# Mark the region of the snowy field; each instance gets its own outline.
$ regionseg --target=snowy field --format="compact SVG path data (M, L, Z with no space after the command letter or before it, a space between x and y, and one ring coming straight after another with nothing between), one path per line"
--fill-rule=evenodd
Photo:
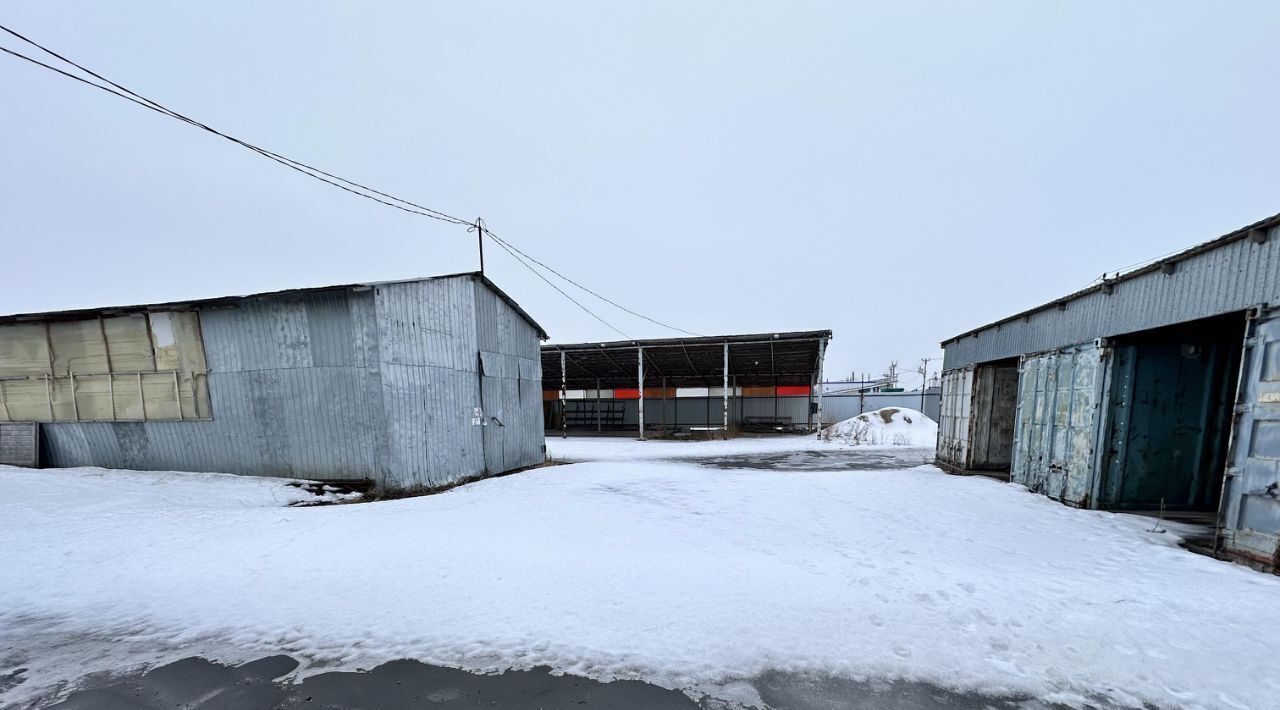
M748 679L777 670L857 679L906 679L999 695L1030 696L1073 705L1239 708L1275 707L1280 693L1280 579L1178 549L1174 533L1148 533L1149 519L1073 510L993 479L948 476L927 465L903 470L852 471L727 469L697 464L699 458L838 448L811 436L695 443L594 439L548 440L553 455L582 462L478 482L435 496L363 504L287 508L306 494L280 480L213 475L132 473L86 469L33 471L0 467L0 689L0 705L28 703L52 686L98 671L117 671L199 655L230 663L285 652L305 661L304 674L332 668L367 668L397 657L488 672L539 665L598 679L641 678L671 688L751 699Z

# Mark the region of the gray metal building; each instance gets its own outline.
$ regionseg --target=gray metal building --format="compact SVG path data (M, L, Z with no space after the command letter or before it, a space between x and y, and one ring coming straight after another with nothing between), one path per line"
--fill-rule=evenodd
M1157 511L1217 522L1216 547L1221 554L1275 569L1280 566L1280 214L1043 305L943 341L945 351L938 462L952 470L1007 473L1012 480L1069 505L1108 510Z
M0 421L39 421L44 465L221 472L331 480L367 479L382 489L444 486L469 478L539 464L544 457L539 348L547 333L509 297L481 274L468 273L407 281L347 285L183 302L0 317Z

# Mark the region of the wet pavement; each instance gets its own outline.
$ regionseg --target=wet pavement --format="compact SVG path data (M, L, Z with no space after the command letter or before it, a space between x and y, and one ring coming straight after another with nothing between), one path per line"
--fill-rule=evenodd
M312 710L395 710L416 708L614 708L621 710L695 710L701 706L682 693L637 681L599 682L574 676L550 674L547 668L483 675L406 660L389 662L366 672L328 672L308 677L296 684L276 680L296 670L298 662L287 656L271 656L238 666L228 666L193 656L140 674L86 679L82 688L56 704L35 706L61 710Z
M934 453L933 448L895 447L883 449L852 449L802 450L772 453L756 453L679 459L679 461L715 468L797 471L852 470L883 470L909 468L933 462Z
M296 660L280 654L233 667L194 656L141 673L83 679L80 688L58 703L39 703L34 707L62 710L356 710L397 710L415 708L536 708L540 710L594 708L621 710L727 710L754 706L774 710L832 710L850 708L897 710L1056 710L1065 706L1046 704L1024 697L995 697L951 691L924 683L859 681L809 674L768 672L739 684L759 698L746 705L703 695L698 701L683 693L636 681L599 682L570 675L552 675L547 668L483 675L406 660L392 661L365 672L328 672L310 676L297 683L283 679L299 667Z

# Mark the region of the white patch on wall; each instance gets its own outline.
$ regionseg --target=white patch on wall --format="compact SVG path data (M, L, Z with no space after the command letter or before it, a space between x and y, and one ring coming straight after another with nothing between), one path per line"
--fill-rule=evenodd
M176 342L174 336L169 314L164 312L159 313L152 313L149 315L154 345L159 348L173 346Z

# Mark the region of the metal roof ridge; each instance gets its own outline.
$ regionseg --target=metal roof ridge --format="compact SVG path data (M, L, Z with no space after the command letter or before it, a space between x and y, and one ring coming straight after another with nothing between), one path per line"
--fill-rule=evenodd
M1177 262L1199 254L1208 252L1247 237L1255 229L1269 228L1280 224L1280 212L1223 235L1192 246L1165 257L1154 260L1144 265L1119 274L1115 277L1036 306L961 333L940 342L942 346L969 337L998 326L1015 321L1078 299L1083 296L1161 269L1165 264Z

